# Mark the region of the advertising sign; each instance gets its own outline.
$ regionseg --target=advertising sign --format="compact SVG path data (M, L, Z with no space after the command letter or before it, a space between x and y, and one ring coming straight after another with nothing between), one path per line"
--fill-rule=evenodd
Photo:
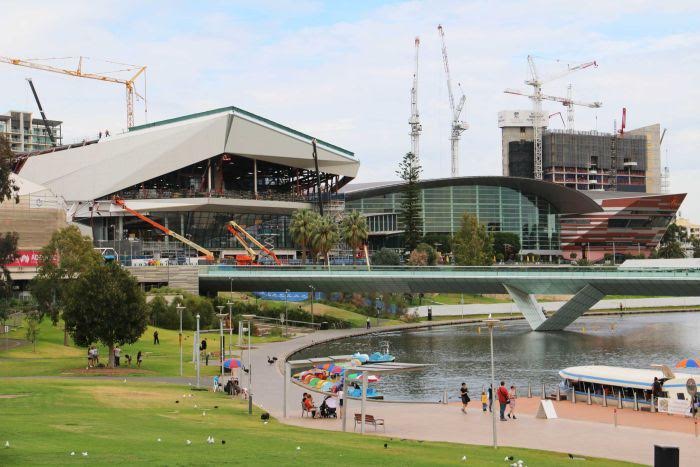
M5 266L9 267L38 267L41 252L38 250L18 250L19 257L15 261L10 263Z

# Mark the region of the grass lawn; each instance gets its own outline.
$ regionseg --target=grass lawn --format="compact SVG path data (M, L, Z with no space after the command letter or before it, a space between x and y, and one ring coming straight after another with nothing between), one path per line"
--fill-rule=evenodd
M91 374L86 370L87 362L87 349L76 347L63 345L63 328L62 323L54 327L49 320L44 320L41 324L35 352L31 344L5 350L4 337L0 339L0 375L5 376ZM151 376L179 376L179 358L178 331L167 330L158 328L160 345L153 345L153 333L156 328L149 327L137 343L122 347L122 365L126 364L124 355L128 354L133 357L132 366L128 374ZM195 376L195 365L190 362L192 353L193 331L183 331L183 376ZM218 352L219 344L219 333L208 333L206 335L209 352ZM201 374L207 376L216 375L218 367L201 365ZM25 329L21 328L13 331L7 337L19 339L25 339ZM268 342L283 339L274 337L253 337L253 343ZM102 345L99 349L100 362L107 363L108 349ZM136 369L136 355L139 350L144 354L141 370ZM234 355L240 355L239 351L234 350ZM238 337L233 335L235 345ZM228 334L225 341L228 349Z
M437 304L450 305L457 305L461 304L462 296L461 294L425 294L423 300L423 305ZM464 304L482 304L505 303L511 301L507 299L502 299L475 294L463 294Z
M354 312L338 307L331 306L323 303L314 303L314 315L319 315L324 314L336 318L342 319L350 322L352 327L365 327L367 316L359 313ZM380 325L388 325L403 324L401 320L381 319L380 320ZM310 313L311 304L305 301L301 308ZM376 325L376 318L371 318L371 322L373 326Z
M494 452L493 448L445 443L421 442L313 430L283 425L274 420L264 425L258 409L249 417L245 401L233 401L220 393L194 392L175 386L128 379L126 383L110 381L99 382L76 379L30 380L3 379L0 385L0 443L10 442L10 448L0 448L0 465L200 465L205 464L284 465L453 465L461 463L462 456L467 456L467 465L503 466L506 454L522 459L530 466L560 466L572 463L565 454L503 447ZM620 466L632 464L590 458L585 464L592 466ZM215 437L215 444L206 444L209 436ZM193 395L183 399L183 393Z

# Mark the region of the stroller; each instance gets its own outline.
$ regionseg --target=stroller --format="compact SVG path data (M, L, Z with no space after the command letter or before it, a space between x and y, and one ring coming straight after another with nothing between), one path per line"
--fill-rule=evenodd
M337 418L336 408L334 408L328 407L327 400L332 396L326 396L323 401L320 407L320 414L322 418Z

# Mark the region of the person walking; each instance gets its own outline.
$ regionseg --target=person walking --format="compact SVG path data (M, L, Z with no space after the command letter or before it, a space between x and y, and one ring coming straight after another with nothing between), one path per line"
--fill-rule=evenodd
M470 402L470 398L468 394L468 389L466 383L463 382L460 389L461 400L462 402L462 407L461 411L466 414L466 410L469 402Z
M137 354L137 367L139 368L141 367L142 359L142 352L139 350Z
M369 329L371 328L370 318L368 317L367 316L366 323L366 328Z
M493 389L491 384L490 383L488 390L488 409L490 413L492 411L493 395Z
M337 393L340 408L339 413L340 418L342 418L343 414L344 396L344 392L341 385L341 387Z
M155 330L153 334L153 344L155 345L159 345L159 334L157 330Z
M120 367L120 358L121 350L119 346L120 345L116 345L114 349L114 366L116 367Z
M485 391L482 391L481 398L482 408L483 412L486 412L489 404L489 400L487 395Z
M517 393L516 389L514 385L510 385L510 390L508 395L509 401L509 407L508 418L517 419L515 412L516 401L517 397Z
M500 415L500 421L508 421L505 417L505 412L507 404L508 406L509 400L508 391L505 386L505 382L501 381L498 389L497 390L497 395L499 403Z

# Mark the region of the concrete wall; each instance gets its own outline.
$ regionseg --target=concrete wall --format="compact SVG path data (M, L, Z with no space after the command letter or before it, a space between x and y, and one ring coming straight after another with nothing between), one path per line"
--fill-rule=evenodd
M199 294L199 279L198 274L199 270L199 266L145 266L143 267L127 267L125 268L135 276L140 284L149 284L164 283L171 287L180 289L195 294Z
M12 200L7 200L0 204L0 232L16 232L20 235L18 249L40 249L48 243L54 231L67 226L65 211L61 208L38 208L30 205L30 196L20 196L20 202L16 203Z
M646 138L646 147L647 151L646 158L646 193L661 193L661 169L660 146L660 124L655 124L629 131L628 134L635 135L643 134Z

